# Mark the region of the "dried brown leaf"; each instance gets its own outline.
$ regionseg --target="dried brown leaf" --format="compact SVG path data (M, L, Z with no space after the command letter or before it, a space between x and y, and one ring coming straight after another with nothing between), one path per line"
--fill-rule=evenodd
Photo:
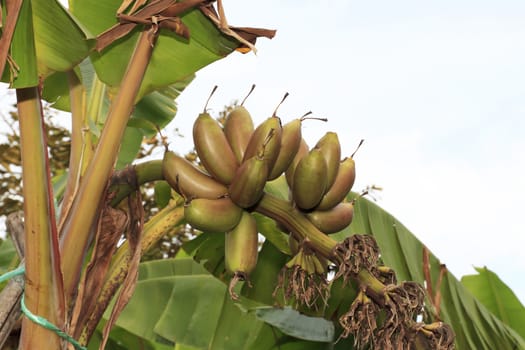
M417 348L422 348L436 350L451 350L455 348L454 339L455 341L455 334L452 328L448 325L442 322L436 322L429 324L415 324L412 330L413 334L415 331L415 336L412 336L412 340L422 345Z
M161 28L165 28L174 32L178 35L186 39L190 39L190 32L188 27L182 22L180 18L176 17L172 17L174 18L166 18L166 19L159 22L159 27Z
M148 0L124 0L121 5L117 11L118 14L123 13L133 2L133 6L129 9L128 13L132 13L137 11L137 9L143 6L147 1Z
M311 273L306 270L304 266L296 264L292 266L284 266L279 273L277 285L273 293L273 298L277 297L280 289L282 291L285 304L292 301L298 305L304 305L308 307L314 307L315 309L326 306L329 293L329 286L325 275L315 273Z
M117 244L128 225L128 216L124 211L107 206L103 210L100 217L96 234L96 241L93 250L91 259L87 267L80 285L71 323L71 328L77 337L83 328L96 304L103 284L110 266L111 259L117 248Z
M23 259L25 252L25 239L23 219L23 211L18 211L12 213L7 216L6 221L7 230L11 238L20 259Z
M339 322L343 329L343 332L340 336L340 338L347 338L350 334L354 334L354 346L358 349L364 349L367 345L375 343L373 335L377 328L377 318L380 310L378 306L370 299L366 295L363 291L360 291L353 302L348 312L347 312L340 317Z
M430 271L430 254L429 249L425 246L423 246L423 271L425 279L427 292L430 299L432 300L434 295L432 281Z
M207 0L187 0L179 3L174 0L158 0L150 3L135 12L128 15L118 14L117 17L120 22L99 35L98 34L96 47L97 51L101 51L113 42L126 35L134 29L137 24L147 24L151 25L157 23L179 16L186 11L205 2Z
M223 8L222 7L222 2L219 2L220 6L219 11L220 15L211 4L200 7L201 12L207 16L223 33L238 40L241 44L237 50L243 53L246 53L253 50L256 53L256 49L254 45L258 37L265 37L270 39L274 37L276 32L275 30L264 29L260 28L238 27L234 27L229 25L225 17Z
M134 291L138 277L138 271L141 255L141 247L142 233L144 222L144 213L140 191L136 191L135 194L128 197L128 201L129 215L130 219L126 237L128 241L129 245L130 262L128 268L127 274L117 298L108 321L104 327L102 340L99 349L103 350L109 337L109 332L120 314L129 301Z
M334 249L334 255L338 264L338 270L335 276L335 278L343 277L343 279L346 283L352 276L355 276L363 269L370 271L374 271L379 260L379 248L373 236L369 235L356 235L358 234L346 238L344 241L337 244Z

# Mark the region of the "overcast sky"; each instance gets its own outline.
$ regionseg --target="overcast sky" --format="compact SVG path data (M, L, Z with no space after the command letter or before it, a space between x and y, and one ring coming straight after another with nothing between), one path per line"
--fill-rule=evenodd
M356 191L373 183L384 187L378 203L402 222L438 256L458 278L465 274L475 273L473 266L486 266L494 271L525 301L525 260L522 255L525 244L524 204L525 185L525 1L385 1L263 1L223 0L231 25L273 28L279 30L273 40L260 39L257 45L259 54L234 54L200 71L197 78L179 99L180 112L168 130L179 128L187 140L176 139L173 146L182 152L190 149L191 123L201 109L213 84L220 86L209 106L216 112L233 100L242 98L253 82L257 88L246 104L258 123L268 117L284 93L289 92L290 96L279 112L284 122L311 110L315 115L330 118L328 123L304 122L305 139L312 145L327 131L338 131L344 154L350 155L361 138L366 142L356 156L358 171Z

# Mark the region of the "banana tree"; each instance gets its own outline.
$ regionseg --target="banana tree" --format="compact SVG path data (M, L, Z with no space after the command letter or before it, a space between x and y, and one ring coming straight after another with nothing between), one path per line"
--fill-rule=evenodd
M254 50L253 43L258 36L274 36L271 30L229 27L220 0L216 10L208 1L97 2L93 0L69 2L70 13L54 1L8 2L8 21L2 34L4 77L17 90L24 189L25 289L22 301L24 315L19 348L89 348L214 349L309 349L352 348L394 349L509 348L524 347L524 341L515 329L519 319L505 322L497 318L455 280L431 253L397 221L360 196L350 193L355 176L353 156L342 159L336 133L327 133L312 149L302 140L300 128L303 117L283 125L276 112L256 128L242 103L229 112L220 124L204 110L195 120L193 134L198 164L167 150L163 159L129 166L143 137L157 132L174 116L173 98L189 83L196 70L236 50ZM42 97L71 112L72 130L69 172L62 178L51 179L42 117ZM195 230L176 259L139 264L141 257L167 232L188 224ZM153 181L164 181L164 207L146 222L139 186ZM60 194L55 202L53 183ZM259 246L259 232L266 238ZM8 300L18 303L20 294Z
M3 78L16 92L20 129L23 181L25 242L23 261L25 268L25 288L22 300L24 313L20 343L20 349L48 348L57 349L71 346L61 338L78 340L79 346L87 343L105 308L117 290L115 280L103 280L110 269L118 268L107 259L117 250L126 258L119 262L120 280L124 285L113 318L117 316L132 292L139 258L143 215L140 197L136 191L128 195L128 204L113 210L107 190L115 165L124 166L133 160L144 135L155 133L173 118L175 110L173 99L191 80L196 71L236 50L249 51L258 36L273 36L273 31L248 28L236 29L228 26L220 1L218 14L212 4L203 0L174 1L170 0L126 2L70 1L68 11L58 1L2 1L3 19L0 62ZM42 99L54 102L56 107L71 111L71 153L68 172L56 207L49 165L42 111ZM117 249L117 243L125 232L129 245ZM33 314L47 321L36 322ZM48 329L50 325L61 331Z

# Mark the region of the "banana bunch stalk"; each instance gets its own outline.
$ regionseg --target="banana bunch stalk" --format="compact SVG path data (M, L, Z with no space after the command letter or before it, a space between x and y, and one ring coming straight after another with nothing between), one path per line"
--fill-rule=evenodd
M274 220L290 238L292 257L282 269L273 295L302 307L317 308L326 304L330 287L326 277L329 264L335 265L335 278L341 278L344 282L353 281L361 288L349 311L341 316L340 323L344 330L342 336L354 335L358 348L399 348L415 342L415 349L425 348L416 344L425 339L438 339L439 344L453 344L453 333L442 327L416 324L413 320L421 313L423 302L421 288L407 283L397 284L395 275L390 268L380 265L379 250L372 236L354 235L338 243L329 236L346 228L353 220L355 200L347 203L346 199L353 186L356 174L354 155L341 159L341 147L336 132L327 132L311 149L302 137L301 126L309 113L284 125L277 115L277 109L287 96L286 94L271 116L255 127L252 118L243 103L230 111L220 124L204 110L195 120L193 131L195 149L202 167L197 166L167 149L163 161L163 175L172 188L187 200L184 210L186 222L198 230L225 234L225 264L227 272L232 276L229 288L231 298L239 298L234 290L238 281L249 281L249 275L257 265L258 245L258 230L252 212L257 212ZM284 175L289 188L290 198L282 200L265 192L266 183ZM448 345L439 349L450 349ZM380 337L387 340L379 342Z

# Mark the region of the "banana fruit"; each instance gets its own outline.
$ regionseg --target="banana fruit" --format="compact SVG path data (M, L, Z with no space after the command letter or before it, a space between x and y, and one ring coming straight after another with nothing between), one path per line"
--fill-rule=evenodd
M352 222L354 211L354 202L344 202L340 203L330 210L324 211L317 210L307 213L306 216L319 230L326 234L335 233L340 231L347 227Z
M185 204L184 213L186 221L193 227L199 230L209 232L226 232L231 230L240 222L243 212L243 210L232 202L230 198L226 197L216 199L196 198Z
M193 126L193 138L196 151L202 164L211 175L213 177L223 184L230 184L239 165L236 157L229 143L223 130L217 121L211 117L208 113L203 112L196 119Z
M255 87L255 85L253 85L247 96L243 99L242 103L231 110L226 116L223 129L226 137L236 158L240 164L243 160L245 151L254 130L254 126L252 118L248 110L244 107L244 103Z
M233 274L241 275L245 281L247 280L249 275L254 269L257 263L258 251L258 232L255 218L248 211L243 211L242 217L236 226L225 234L225 264L227 271Z
M299 147L299 148L294 157L288 168L286 169L285 174L286 180L288 184L289 188L293 188L293 180L296 167L300 160L309 152L309 148L306 142L302 137L301 139Z
M196 198L216 199L228 193L228 190L226 186L218 182L208 175L203 172L184 158L170 151L166 151L164 155L162 166L163 175L165 179L175 191L184 197L191 199Z
M244 157L246 149L254 130L254 125L251 116L245 107L241 105L234 108L226 117L224 125L224 133L235 156L238 162L241 163Z
M267 119L257 127L253 133L247 146L243 161L247 160L258 154L258 153L264 146L265 150L265 159L268 164L269 172L273 169L275 163L280 152L282 136L282 127L281 120L277 115L277 110L287 97L289 93L286 93L281 101L275 109L271 117ZM271 132L273 135L268 141L267 137Z
M302 118L296 119L289 122L282 127L282 132L280 150L274 165L269 175L268 180L273 180L280 176L289 167L298 151L302 140L302 133L301 128ZM310 111L305 116L311 113Z
M293 200L301 210L309 210L315 208L320 202L325 192L327 180L327 164L322 152L318 149L314 148L300 160L294 172L292 191Z
M249 208L253 206L262 198L268 174L268 165L263 156L257 155L245 161L244 161L238 169L232 182L229 188L229 194L231 199L239 206L243 208Z
M316 210L327 210L332 208L345 199L352 188L355 180L355 162L351 157L347 157L340 162L337 175L333 184L324 195Z
M268 169L272 169L276 161L279 154L281 142L282 130L281 122L278 117L272 116L258 126L253 133L248 144L243 158L243 162L258 155L261 149L264 148L264 159L268 166ZM273 135L268 139L269 134Z
M326 176L327 178L326 189L330 188L334 182L338 171L340 161L341 153L341 149L338 137L335 132L327 132L317 143L314 148L319 149L323 155L327 164L327 169Z

